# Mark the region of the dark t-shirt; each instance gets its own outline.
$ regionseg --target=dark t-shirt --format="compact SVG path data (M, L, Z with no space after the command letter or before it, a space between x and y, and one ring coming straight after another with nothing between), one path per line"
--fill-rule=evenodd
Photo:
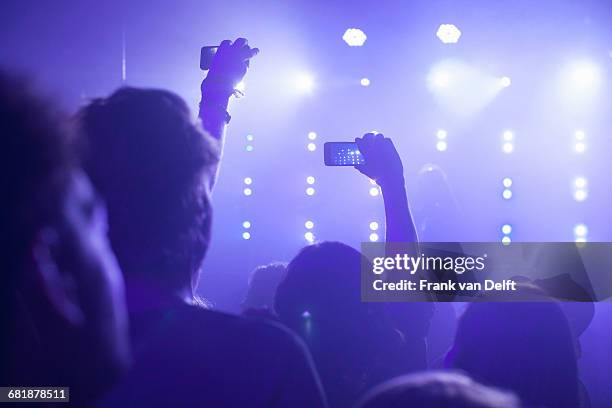
M143 313L130 316L133 348L135 364L132 370L124 380L101 405L105 406L140 407L320 407L325 406L322 388L310 357L301 340L282 327L270 323L234 316L189 305L178 305L168 309Z

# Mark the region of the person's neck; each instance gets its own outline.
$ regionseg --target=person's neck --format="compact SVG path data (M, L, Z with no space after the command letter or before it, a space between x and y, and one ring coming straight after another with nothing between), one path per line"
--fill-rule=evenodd
M194 299L193 290L190 285L186 285L176 288L168 288L161 283L152 280L139 277L128 277L126 279L126 294L128 311L132 313L162 309L173 306L184 304L192 304Z

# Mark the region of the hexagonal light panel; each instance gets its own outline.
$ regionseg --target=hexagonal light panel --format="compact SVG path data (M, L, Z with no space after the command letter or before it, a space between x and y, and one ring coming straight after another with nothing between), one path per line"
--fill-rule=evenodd
M352 47L361 46L364 44L367 38L366 34L360 29L356 28L348 28L345 32L342 38L348 45Z
M436 35L442 42L446 44L457 43L461 35L461 31L453 24L441 24L438 29Z

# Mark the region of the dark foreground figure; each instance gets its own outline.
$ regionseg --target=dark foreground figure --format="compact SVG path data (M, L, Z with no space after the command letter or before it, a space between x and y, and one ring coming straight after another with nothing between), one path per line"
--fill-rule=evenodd
M134 356L134 367L123 383L104 403L109 406L192 406L215 407L244 406L262 407L279 406L324 406L324 400L318 378L306 349L297 337L281 327L207 310L200 305L195 295L202 263L210 241L212 213L210 194L215 181L222 147L224 129L229 119L226 110L235 85L245 75L249 60L258 51L249 47L243 38L233 42L223 41L202 88L200 115L204 129L194 122L184 101L168 91L124 88L103 99L96 100L82 110L78 118L85 149L85 167L108 205L110 240L125 276Z

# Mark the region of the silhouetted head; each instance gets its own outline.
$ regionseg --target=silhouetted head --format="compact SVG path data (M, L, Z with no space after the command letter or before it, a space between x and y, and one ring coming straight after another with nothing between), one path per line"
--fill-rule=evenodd
M125 275L153 281L169 291L191 289L197 284L198 272L209 244L212 212L209 197L209 190L214 178L214 170L220 157L217 144L195 124L184 101L175 94L163 90L122 88L107 98L95 100L81 111L78 118L80 131L83 137L86 151L84 165L94 184L106 200L109 214L109 237Z
M489 302L473 303L469 305L459 322L454 346L449 355L450 364L455 368L464 370L476 380L491 385L515 391L524 402L536 406L573 407L578 406L578 379L576 359L572 336L567 320L558 303L531 289L522 289L525 301Z
M287 263L275 262L265 265L259 266L251 273L248 284L249 284L247 293L241 306L244 311L251 309L266 309L272 311L274 308L274 299L278 285L284 277L286 271Z
M517 408L521 406L517 398L512 394L478 384L466 376L458 373L450 372L430 372L407 375L395 378L377 386L367 393L358 405L359 408L393 408L416 407L439 408Z
M285 277L278 288L275 301L277 311L281 319L294 328L295 324L301 325L302 313L307 312L314 320L327 319L335 319L349 313L353 313L366 310L368 304L361 302L360 293L360 280L361 262L370 262L363 257L361 253L349 246L339 242L323 242L304 247L291 261L288 265Z
M0 297L2 318L0 332L3 338L0 360L4 370L0 383L25 385L48 384L72 386L71 396L77 401L93 397L112 382L126 365L128 357L127 330L122 277L106 238L106 214L89 181L76 164L71 146L57 116L49 112L47 106L53 106L36 99L22 82L0 73L0 190L3 198L0 202L0 231L3 279Z
M275 307L281 321L299 334L308 344L317 366L331 406L351 406L359 395L369 386L397 374L397 366L405 367L403 357L397 353L400 347L400 336L390 323L382 304L361 302L361 264L371 270L370 262L357 250L338 242L324 242L304 247L288 265L286 275L276 292Z

